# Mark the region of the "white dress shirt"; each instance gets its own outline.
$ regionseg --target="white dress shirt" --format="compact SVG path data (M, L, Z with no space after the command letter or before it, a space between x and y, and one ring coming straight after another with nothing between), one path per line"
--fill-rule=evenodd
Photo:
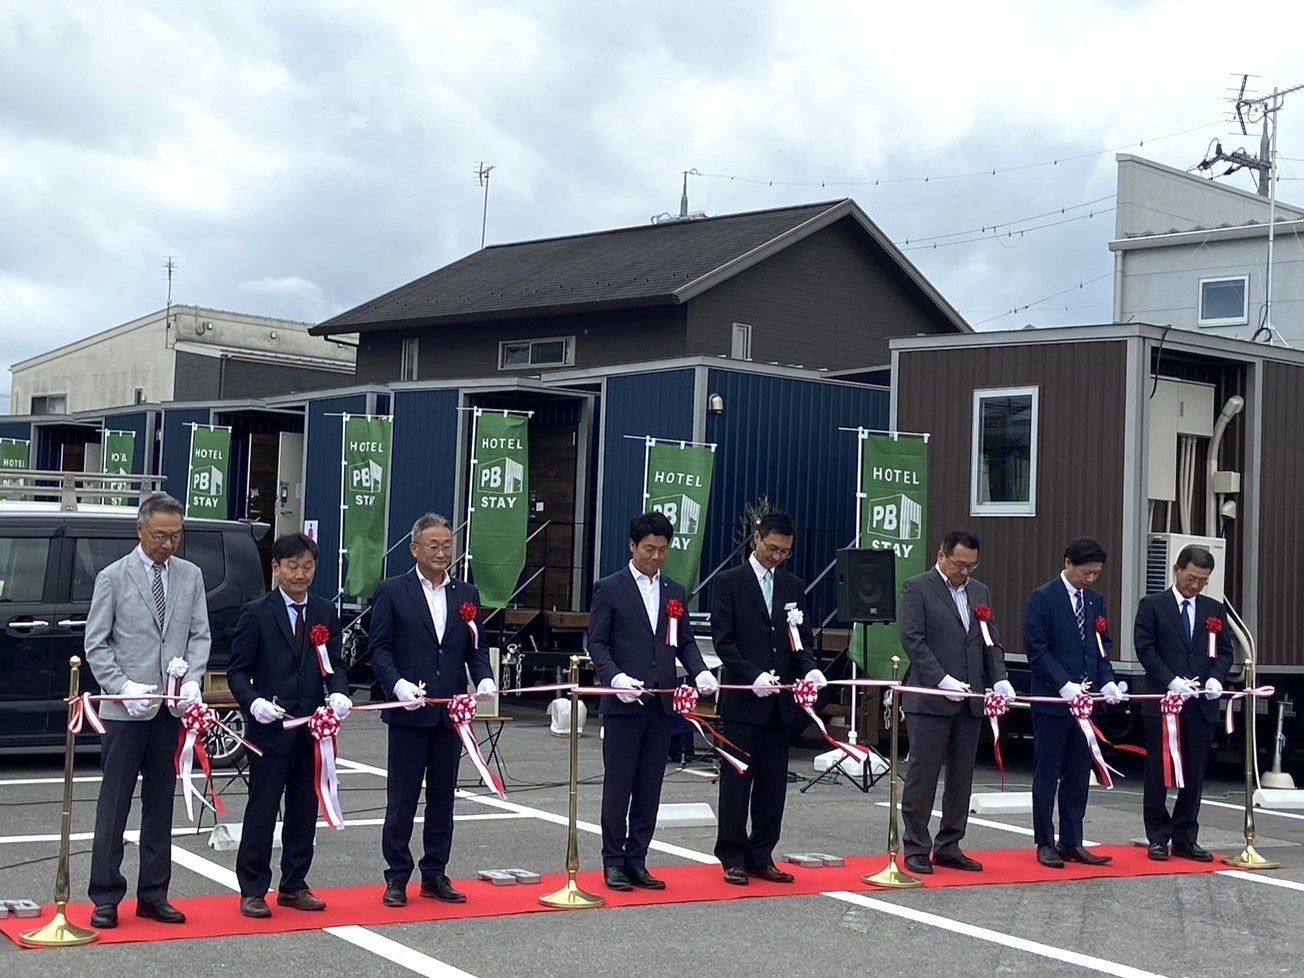
M968 579L960 586L954 586L942 571L939 564L934 566L948 588L957 611L967 632L971 623L969 602L967 596Z
M753 553L749 558L749 563L753 571L756 574L763 596L765 592L765 579L767 574L772 575L770 576L771 586L771 606L773 601L773 591L772 591L774 580L772 572L758 561ZM773 606L766 609L773 615Z
M639 571L631 560L628 565L629 569L640 592L652 631L656 633L659 613L659 593L660 577L659 573L651 578Z
M446 573L442 582L437 585L428 580L418 569L414 568L422 589L433 623L437 638L442 644L447 622L447 596L446 589L450 579Z
M296 602L287 594L282 590L279 589L286 607L287 613L290 623L292 634L297 630L297 620L298 612L296 608L296 604L302 604L306 615L307 595L302 602Z
M1183 635L1185 636L1189 621L1192 637L1194 634L1195 610L1196 598L1187 598L1180 593L1174 585L1170 590L1176 601L1180 620L1182 621ZM1182 606L1184 602L1189 602L1191 618L1188 620L1183 613Z
M146 572L146 576L152 588L154 574L154 561L144 553L143 548L138 544L135 553L142 563ZM169 587L169 570L170 558L162 563L163 570L161 572L165 601L167 596Z

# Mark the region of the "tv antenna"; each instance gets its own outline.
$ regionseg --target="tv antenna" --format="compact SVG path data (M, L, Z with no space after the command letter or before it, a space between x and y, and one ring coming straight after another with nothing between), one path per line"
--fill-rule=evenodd
M487 206L489 191L489 180L491 172L496 166L484 161L476 161L475 166L477 185L484 188L484 199L482 215L482 230L480 248L483 249L485 244L485 236L487 221Z
M172 318L171 314L172 296L172 287L175 274L177 270L177 264L173 256L167 255L162 266L164 270L167 284L165 319L165 348L172 338Z

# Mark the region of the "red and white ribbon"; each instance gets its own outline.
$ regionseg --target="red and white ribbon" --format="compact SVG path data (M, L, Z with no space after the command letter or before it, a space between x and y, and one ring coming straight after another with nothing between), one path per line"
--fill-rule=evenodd
M1095 636L1101 658L1108 658L1108 654L1103 644L1103 636L1108 632L1108 622L1106 618L1102 616L1097 616L1094 623Z
M329 658L328 645L330 638L330 631L325 625L316 624L309 630L309 640L316 652L320 674L323 678L328 675L332 675L334 671Z
M796 652L804 650L799 630L799 626L804 622L803 612L793 603L786 607L786 621L790 641L791 651Z
M1176 787L1180 789L1185 787L1181 752L1180 715L1184 705L1184 699L1180 693L1168 692L1159 703L1163 720L1162 757L1164 784L1166 788Z
M88 691L70 701L72 707L68 724L68 730L76 735L83 731L84 726L88 726L95 732L99 734L105 734L105 728L95 708L91 695Z
M472 648L478 648L480 643L477 623L478 613L478 608L473 602L464 602L459 608L459 616L467 625L471 634L472 644Z
M1217 636L1222 632L1224 623L1221 618L1214 616L1209 616L1206 620L1205 625L1207 633L1207 657L1212 659L1217 657Z
M199 703L189 706L180 719L181 725L174 761L176 772L181 784L188 817L192 822L196 819L192 801L196 800L218 815L225 814L225 807L212 784L212 768L202 740L216 724L212 711L206 704ZM205 785L212 797L212 803L195 787L192 777L193 765L197 758L205 777Z
M329 706L321 706L306 720L308 728L315 741L315 775L316 791L320 809L329 826L337 830L344 828L344 819L338 795L338 776L336 768L337 736L342 723Z
M1072 715L1077 721L1085 739L1099 774L1101 785L1107 789L1112 789L1113 783L1110 772L1123 778L1121 772L1111 768L1104 760L1095 729L1091 721L1094 704L1090 695L1084 692L1079 694L1069 702L1069 708Z
M461 694L451 698L446 707L450 718L454 722L455 729L465 748L483 783L499 797L505 799L505 789L500 779L490 770L474 735L472 724L476 717L476 702L474 696L467 694Z
M693 715L697 705L699 696L698 691L691 686L681 685L673 693L673 703L676 713L694 728L721 758L741 775L747 772L748 764L724 749L721 744L726 745L741 754L747 753L731 742L709 723Z
M166 670L164 695L170 697L179 697L181 681L188 671L188 665L185 659L181 657L175 657L169 661Z
M1267 685L1224 694L1228 700L1226 707L1225 724L1225 732L1230 736L1234 731L1235 702L1240 699L1249 698L1272 698L1275 694L1275 687Z
M1008 713L1010 708L1008 698L998 693L989 691L984 696L983 706L985 715L988 719L993 734L994 748L994 755L1001 778L1001 788L1004 792L1006 785L1006 776L1001 749L1000 717ZM980 617L980 622L986 625Z
M974 613L978 620L980 629L985 645L990 648L994 645L989 629L988 623L992 618L992 611L990 607L986 605L978 605Z
M794 682L792 689L794 700L814 722L826 741L833 747L842 751L855 761L862 764L868 759L870 752L868 748L839 741L833 738L814 709L818 698L819 688L815 682L807 679L801 679Z
M677 599L672 599L666 604L667 622L667 633L666 642L667 646L677 648L679 644L679 624L685 612L683 604Z

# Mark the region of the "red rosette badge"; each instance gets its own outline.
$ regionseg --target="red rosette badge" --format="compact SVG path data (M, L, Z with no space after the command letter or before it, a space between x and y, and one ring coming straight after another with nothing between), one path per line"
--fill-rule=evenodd
M330 631L325 625L315 624L309 631L309 641L316 653L321 676L332 675L334 671L331 664L327 647L330 639Z
M1108 655L1103 644L1103 636L1107 634L1109 626L1107 618L1103 616L1097 616L1094 623L1094 629L1100 656L1107 659Z
M666 605L667 623L666 644L670 647L679 647L679 624L685 613L684 605L677 599L670 599Z
M1206 619L1205 628L1208 636L1207 645L1207 656L1211 659L1216 658L1217 654L1217 637L1223 630L1224 624L1222 619L1216 616L1210 616Z
M478 606L471 602L464 602L459 608L459 616L464 623L468 626L471 634L473 648L478 647L480 643L477 621L479 612Z
M985 604L977 606L974 610L974 615L978 621L985 645L990 648L994 645L989 628L989 623L992 621L993 615L991 608Z

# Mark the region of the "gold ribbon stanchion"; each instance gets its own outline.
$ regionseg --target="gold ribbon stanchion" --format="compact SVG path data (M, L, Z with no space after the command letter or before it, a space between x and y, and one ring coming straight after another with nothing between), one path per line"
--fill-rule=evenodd
M570 694L571 715L570 720L570 768L568 834L566 868L568 876L566 885L557 891L540 897L539 901L542 905L556 909L584 909L602 907L606 901L603 897L588 893L579 888L576 879L579 863L577 819L579 759L579 716L580 700L579 695L573 688ZM588 656L572 655L570 659L570 682L578 687L580 665Z
M56 872L54 899L55 903L55 915L51 921L37 929L23 933L20 937L21 944L32 946L51 947L85 945L96 941L99 936L98 931L77 927L67 921L66 910L70 895L69 863L75 736L71 728L79 690L80 657L74 656L69 659L70 670L68 720L69 728L66 735L62 814L59 853Z
M921 880L905 873L898 868L897 861L899 850L898 804L899 786L899 748L900 706L897 700L899 694L893 689L891 709L889 804L888 849L889 865L876 874L862 876L862 882L870 885L895 888L914 888L923 885ZM898 681L900 657L892 656L892 681Z
M1257 779L1256 696L1246 695L1244 699L1245 758L1244 765L1244 828L1245 848L1236 857L1225 857L1225 863L1242 869L1261 870L1279 869L1282 864L1264 857L1256 851L1254 844L1256 833L1253 805L1253 796ZM1256 686L1254 661L1247 657L1245 671L1245 682L1247 692ZM1229 703L1227 708L1232 709L1233 705Z

